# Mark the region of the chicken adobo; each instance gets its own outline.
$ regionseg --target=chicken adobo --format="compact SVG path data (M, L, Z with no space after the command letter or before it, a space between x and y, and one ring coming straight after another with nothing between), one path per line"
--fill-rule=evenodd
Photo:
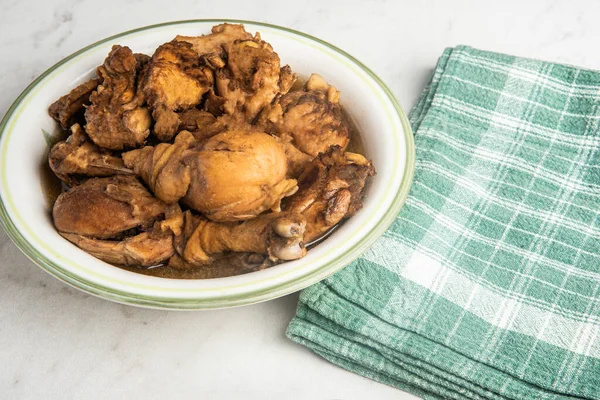
M55 227L63 237L95 257L124 268L151 275L180 278L209 278L246 273L305 256L307 249L332 229L361 210L366 180L376 172L371 162L350 144L358 139L340 104L340 92L315 73L301 86L289 65L282 65L277 52L257 34L249 34L242 25L223 24L215 26L210 34L198 36L179 36L157 48L151 56L135 53L127 47L114 45L95 77L72 90L49 106L49 113L69 135L50 149L47 165L61 181L62 192L51 207Z

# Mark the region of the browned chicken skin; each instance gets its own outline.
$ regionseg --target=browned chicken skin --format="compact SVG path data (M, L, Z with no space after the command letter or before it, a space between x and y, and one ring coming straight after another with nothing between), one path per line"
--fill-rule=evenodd
M195 108L184 112L178 113L180 124L179 126L180 132L185 130L191 132L194 137L198 142L202 142L207 139L217 134L230 130L245 130L243 131L260 130L255 126L251 125L242 115L238 114L229 115L227 114L215 117L212 113Z
M228 131L215 135L197 147L192 149L195 142L192 134L183 130L175 140L174 145L162 143L155 147L147 147L129 152L123 155L126 166L132 168L150 187L159 198L167 202L180 200L191 208L204 214L207 218L217 221L232 221L249 219L269 209L278 210L280 200L296 191L296 180L286 179L287 161L283 147L276 139L264 133L256 131Z
M306 169L314 157L300 151L293 143L293 138L287 134L282 134L278 136L284 149L287 159L287 176L290 178L298 178L302 172Z
M345 152L338 146L332 146L328 151L319 155L302 174L298 179L299 188L297 193L283 201L282 210L300 213L308 220L304 238L306 242L311 242L326 232L343 219L351 217L362 207L362 199L366 178L375 174L374 165L360 154Z
M161 143L154 147L150 146L124 153L122 156L126 166L132 169L150 188L157 197L167 203L173 203L179 201L187 192L190 186L191 178L189 166L183 162L183 157L196 142L192 134L186 131L182 131L176 138L173 144Z
M312 74L302 90L291 92L278 98L273 105L264 110L259 119L259 124L265 127L266 131L281 136L290 136L295 147L302 152L314 158L320 153L326 151L332 145L337 145L345 149L349 142L349 128L343 116L341 107L338 102L340 93L334 88L326 83L319 75Z
M60 98L49 107L49 115L53 118L60 124L63 129L68 129L72 120L74 115L84 110L84 107L89 104L89 100L90 96L100 83L100 79L94 78L80 85L67 94Z
M68 183L72 183L72 175L105 176L109 176L117 174L133 174L132 170L125 168L122 158L112 154L108 151L97 146L87 138L85 133L79 124L74 124L71 128L71 134L66 140L55 144L49 153L49 163L50 167L57 177Z
M128 237L122 240L108 240L94 239L84 236L75 234L61 233L62 236L82 249L94 256L104 261L112 264L130 266L142 266L146 267L156 265L169 259L175 252L173 245L173 236L171 232L155 229L149 232L144 232L132 237Z
M283 212L264 214L242 223L225 223L213 222L199 216L192 215L188 210L184 215L184 223L183 234L177 237L175 241L175 246L179 255L170 264L177 267L184 268L208 264L217 256L225 252L241 252L267 255L273 261L298 259L304 256L306 252L303 239L306 222L301 214Z
M205 113L200 117L196 119L196 128L193 132L195 138L200 142L222 132L229 131L257 131L263 133L263 130L247 121L243 114L239 113L231 114L225 114L215 117L209 118L210 113Z
M203 96L213 84L213 73L206 65L202 65L201 60L193 49L191 43L174 41L162 45L155 52L150 62L143 86L143 90L148 102L152 109L152 115L155 120L154 133L161 141L168 141L177 133L181 120L176 112L187 110L200 104Z
M286 178L287 163L283 148L275 139L264 133L256 131L227 131L216 135L204 142L199 152L189 154L185 161L192 171L190 188L182 201L190 207L203 213L207 218L217 221L230 221L250 219L269 209L278 210L281 199L294 193L297 189L296 180Z
M112 49L102 66L98 67L97 72L102 82L90 97L91 104L85 112L86 126L86 131L94 143L107 149L118 150L125 148L137 147L142 144L150 132L151 119L148 109L142 105L143 99L137 88L136 83L139 73L147 60L147 56L139 55L135 56L129 48L115 45Z
M72 188L58 197L53 208L53 218L55 226L60 232L77 234L95 238L111 238L123 232L133 228L150 226L167 212L166 204L152 196L134 176L115 176L106 178L92 178L80 185Z
M116 176L108 178L92 178L81 185L74 187L59 196L53 208L53 217L55 225L63 237L94 256L107 262L120 265L149 266L165 261L174 254L173 235L180 234L183 216L178 205L167 205L156 199L132 176ZM143 231L133 236L127 232L134 229Z

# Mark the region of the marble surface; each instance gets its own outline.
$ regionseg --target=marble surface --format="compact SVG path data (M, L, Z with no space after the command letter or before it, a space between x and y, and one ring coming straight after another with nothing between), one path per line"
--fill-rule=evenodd
M285 328L294 313L298 294L267 303L231 310L189 313L156 311L119 305L86 295L57 281L30 262L0 230L0 392L6 398L92 398L104 396L158 398L168 395L217 399L253 398L300 399L408 399L412 396L337 368L284 337ZM514 1L492 2L470 1L331 1L309 0L304 2L246 1L122 0L87 1L79 0L0 0L0 53L2 57L0 80L0 115L4 114L17 95L38 75L65 56L90 43L128 29L165 21L198 18L234 18L264 21L301 30L331 42L359 58L383 78L408 110L414 103L443 48L459 44L600 69L600 54L598 50L600 2L591 1Z

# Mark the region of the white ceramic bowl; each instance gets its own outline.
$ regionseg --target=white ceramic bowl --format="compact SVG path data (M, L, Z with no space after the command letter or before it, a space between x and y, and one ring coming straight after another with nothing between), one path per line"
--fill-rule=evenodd
M282 27L247 21L226 21L234 23L244 23L249 32L259 31L264 40L272 44L284 64L289 64L295 72L307 76L311 73L318 73L340 90L342 103L361 131L366 153L377 169L377 174L370 183L363 209L339 228L326 240L309 251L306 257L264 270L234 277L203 280L182 280L158 278L129 272L103 262L86 253L61 237L54 228L41 188L40 164L46 162L47 146L41 131L53 132L56 128L55 122L48 116L47 107L56 99L92 76L114 44L128 45L133 51L151 54L156 47L179 34L192 36L209 33L212 26L224 20L194 20L168 23L141 28L110 37L87 47L66 58L41 75L15 101L0 124L0 219L5 230L21 250L43 269L63 281L86 292L111 300L132 305L176 309L199 309L232 307L271 299L300 290L323 279L353 261L385 231L399 211L407 196L413 176L414 150L412 133L404 112L387 87L373 72L347 53L319 39Z

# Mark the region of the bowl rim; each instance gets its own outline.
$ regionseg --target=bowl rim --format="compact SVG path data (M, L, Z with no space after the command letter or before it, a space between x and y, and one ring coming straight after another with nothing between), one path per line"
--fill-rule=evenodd
M115 34L95 42L80 49L59 61L44 72L25 88L8 109L0 122L0 141L5 134L8 122L25 97L41 82L54 71L72 59L99 45L131 34L163 27L194 23L233 23L260 26L293 34L325 46L349 60L362 70L378 85L394 108L403 130L406 150L406 162L401 182L389 208L373 228L367 233L348 251L304 276L272 286L261 288L251 292L232 295L225 294L214 298L176 298L130 293L89 281L62 267L39 252L17 229L4 204L4 199L0 194L0 223L13 243L34 263L48 273L71 286L93 295L119 303L150 308L190 310L225 308L247 305L277 298L298 291L323 279L343 268L367 250L389 227L405 202L412 184L415 165L415 152L413 134L409 121L402 107L386 84L372 71L360 61L343 50L323 40L299 31L277 25L249 20L227 19L193 19L167 22L145 26Z

